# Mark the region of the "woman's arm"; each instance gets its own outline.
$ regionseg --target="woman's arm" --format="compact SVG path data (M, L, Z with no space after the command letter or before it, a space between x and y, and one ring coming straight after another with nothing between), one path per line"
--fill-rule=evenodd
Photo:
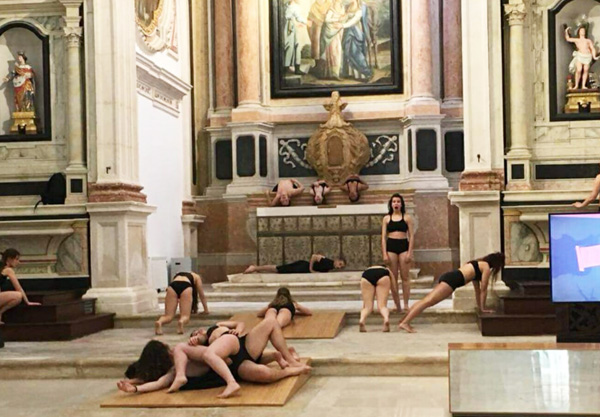
M245 325L243 322L231 321L227 321L225 322L219 322L218 321L217 326L227 327L227 328L231 329L231 334L240 335L245 329Z
M297 314L301 315L310 316L312 315L312 311L306 307L298 303L294 303L295 305L296 310Z
M408 237L409 241L408 256L408 261L411 262L415 259L413 255L414 251L414 222L411 215L406 214L405 216L405 220L408 226Z
M480 290L478 307L482 313L490 313L494 311L485 308L486 304L488 287L491 276L491 270L489 267L483 271L482 275L481 284Z
M267 306L263 308L257 312L257 317L264 317L269 308L270 308L268 304Z
M41 305L40 303L34 302L30 302L27 297L25 292L20 284L20 283L13 269L11 268L7 268L4 270L6 275L9 279L15 291L21 292L23 300L26 304L27 305Z
M209 313L207 301L205 294L203 290L202 281L202 279L200 275L195 273L191 273L194 278L195 283L197 292L201 302L203 306L203 311L204 315Z
M582 202L576 202L571 205L577 208L581 208L585 207L595 200L600 192L600 175L599 175L595 177L593 189L586 199Z
M387 268L388 271L391 284L391 291L393 300L397 310L399 312L402 310L400 302L399 291L398 283L396 278L390 269L391 268Z
M151 392L166 388L170 386L174 379L175 374L173 367L169 372L161 377L155 381L145 383L137 386L126 380L122 380L117 383L118 388L122 391L130 393L138 393Z
M323 257L322 255L314 254L313 254L309 262L309 270L311 273L315 273L317 271L314 271L313 267L314 263L320 261Z

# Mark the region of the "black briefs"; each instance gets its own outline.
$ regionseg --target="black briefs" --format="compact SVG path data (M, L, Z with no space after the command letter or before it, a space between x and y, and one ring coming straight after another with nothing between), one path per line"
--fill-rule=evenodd
M193 287L191 283L186 281L172 281L170 285L170 286L176 293L179 299L184 290L188 288L192 288Z
M230 367L232 373L237 382L239 379L239 367L244 361L249 360L255 363L259 363L262 356L262 354L256 359L252 358L247 350L245 345L246 339L246 335L242 337L238 337L240 345L239 350L236 354L230 356L232 363Z
M286 303L286 304L278 306L272 306L269 308L274 308L278 312L282 309L286 309L290 311L292 318L294 317L296 310L296 309L293 303Z
M382 278L386 276L390 277L390 271L386 268L371 268L364 271L361 277L365 279L374 286L376 286L378 281Z
M439 283L443 282L447 284L451 287L453 291L460 287L465 285L465 280L464 276L460 270L454 270L449 272L445 273L439 278Z
M390 238L388 237L386 241L386 251L398 254L408 251L409 247L409 244L408 239L404 238L405 239L398 239Z
M300 260L292 263L280 265L276 267L278 273L282 274L303 273L310 273L310 263L304 260Z

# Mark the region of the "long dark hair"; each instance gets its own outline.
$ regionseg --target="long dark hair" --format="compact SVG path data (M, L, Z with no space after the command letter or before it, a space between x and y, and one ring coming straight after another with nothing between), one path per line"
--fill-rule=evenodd
M406 211L405 208L405 203L403 197L398 193L394 193L391 197L388 202L388 214L391 216L393 213L392 202L394 198L399 198L401 201L401 208L400 210L403 217Z
M144 382L151 382L157 380L168 372L173 366L173 361L169 351L168 345L156 340L150 340L145 346L141 354L139 359L135 362L129 365L124 375L130 379L138 379Z
M8 248L2 253L2 257L0 261L0 273L5 268L9 259L14 259L20 257L20 252L17 250L13 248Z
M269 307L280 307L290 303L294 304L294 301L288 288L286 287L280 287L277 292L275 297L271 303L270 302Z
M505 262L505 255L500 252L495 252L487 255L476 260L488 263L492 271L492 276L495 281L499 272L504 268Z

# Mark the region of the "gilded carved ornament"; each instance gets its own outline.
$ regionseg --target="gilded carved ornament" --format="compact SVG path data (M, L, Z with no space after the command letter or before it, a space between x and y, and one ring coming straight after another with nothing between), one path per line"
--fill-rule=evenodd
M508 4L504 5L504 9L509 25L523 24L527 14L526 7L524 3L515 3L513 4Z

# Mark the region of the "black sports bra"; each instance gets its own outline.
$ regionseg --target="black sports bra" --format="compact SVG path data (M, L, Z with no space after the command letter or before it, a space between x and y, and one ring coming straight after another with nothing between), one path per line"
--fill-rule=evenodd
M482 273L478 265L478 261L470 261L472 262L468 262L473 266L475 272L475 276L473 279L473 281L481 281L482 277Z
M404 233L408 232L408 225L404 219L404 215L402 215L402 219L398 221L394 221L392 220L392 216L390 214L390 219L387 225L387 231L388 233L395 232L404 232Z
M187 272L180 272L176 274L173 279L174 279L179 276L182 276L187 278L190 282L190 284L194 285L194 277L191 273Z

